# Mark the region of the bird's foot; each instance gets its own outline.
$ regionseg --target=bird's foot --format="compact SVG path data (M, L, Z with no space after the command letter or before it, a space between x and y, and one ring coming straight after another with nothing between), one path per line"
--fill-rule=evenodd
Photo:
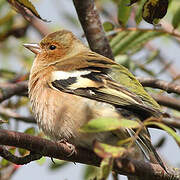
M58 143L62 143L66 145L71 152L66 156L69 157L73 155L75 152L76 154L75 146L67 141L68 140L64 138L59 141L58 142Z

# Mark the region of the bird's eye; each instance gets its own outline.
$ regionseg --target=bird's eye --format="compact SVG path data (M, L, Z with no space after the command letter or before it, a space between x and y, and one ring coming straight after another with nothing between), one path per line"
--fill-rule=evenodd
M49 49L52 50L56 49L56 46L55 45L51 45L50 44Z

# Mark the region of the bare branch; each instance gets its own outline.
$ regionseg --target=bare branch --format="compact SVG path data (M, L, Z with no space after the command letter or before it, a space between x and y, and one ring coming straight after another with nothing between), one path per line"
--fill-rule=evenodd
M164 90L168 93L175 93L180 94L180 86L179 84L171 83L161 80L153 78L138 78L139 82L140 81L143 86L148 87L156 88Z
M0 83L0 103L5 100L13 96L14 95L19 95L23 94L27 92L27 82L25 81L17 83L14 84L10 83Z
M67 155L71 153L72 150L66 145L67 144L61 143L53 142L49 140L38 137L32 136L27 134L11 131L0 129L0 144L3 145L13 146L26 149L33 152L33 153L38 154L45 156L56 158L68 161L75 162L98 166L100 165L101 159L91 151L78 147L75 148L75 153L70 156ZM168 174L163 170L161 166L157 164L153 164L145 162L130 159L124 158L122 158L115 161L114 170L119 173L126 175L131 175L136 176L143 177L147 180L170 180L170 174ZM179 172L175 175L174 173L174 180L179 180ZM8 153L3 149L4 152L3 155L5 157L4 153ZM12 159L16 159L14 156ZM1 149L1 153L2 155L2 151Z
M17 119L15 120L22 121L28 123L36 123L36 121L33 116L25 117L27 116L22 116L19 114L13 111L12 109L3 107L4 106L0 106L0 114L3 115L8 116L6 117Z
M113 56L111 49L102 26L99 15L95 7L94 2L93 0L88 0L84 1L80 0L73 0L74 4L75 7L80 21L83 29L85 33L87 40L91 49L96 52L109 58L114 59Z
M9 161L18 165L23 165L31 162L32 161L40 159L43 156L40 154L36 154L31 152L30 154L23 157L18 157L9 152L5 147L1 146L0 147L0 156Z
M153 98L161 105L174 109L180 111L180 101L175 98L170 97L161 95L153 95Z

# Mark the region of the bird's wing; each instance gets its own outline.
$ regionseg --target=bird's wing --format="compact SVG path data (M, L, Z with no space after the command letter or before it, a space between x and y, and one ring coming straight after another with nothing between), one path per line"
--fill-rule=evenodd
M70 60L62 61L56 65L57 70L53 71L51 77L50 86L58 90L68 93L74 94L80 96L86 97L91 99L108 103L113 105L117 107L126 108L124 109L132 110L137 113L144 114L145 111L148 115L143 117L156 116L161 113L156 102L151 98L138 81L126 68L122 67L111 60L95 53L90 53L90 54L74 58L74 61ZM118 73L120 76L114 75ZM127 86L125 85L127 81Z

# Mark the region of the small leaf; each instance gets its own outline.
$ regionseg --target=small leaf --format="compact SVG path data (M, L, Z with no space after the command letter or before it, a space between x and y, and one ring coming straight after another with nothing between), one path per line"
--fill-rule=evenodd
M33 127L26 129L24 133L31 135L35 135L35 128Z
M153 121L148 121L144 123L146 126L153 125L157 126L164 130L172 136L180 147L180 136L171 128L162 123Z
M1 165L2 167L6 167L10 165L10 162L3 158L1 161Z
M113 24L110 22L104 22L103 25L103 27L106 32L111 31L114 29L114 24Z
M42 157L38 160L35 161L40 165L43 165L46 161L46 157Z
M22 148L18 148L18 151L21 156L24 156L29 154L29 151L25 149Z
M109 174L112 170L113 164L113 159L109 157L110 158L104 158L101 162L99 175L97 179L98 180L106 180L108 178Z
M142 16L144 20L151 24L153 24L157 23L157 19L161 19L162 18L166 15L168 6L169 0L147 0L144 5L143 8L143 12Z
M50 169L52 170L56 170L68 164L68 162L66 161L61 160L57 159L52 158L54 159L53 160L54 162L50 164Z
M180 8L178 8L175 13L172 20L172 24L175 30L180 24Z
M85 173L83 175L83 179L86 180L93 180L98 176L100 169L99 167L91 166L88 165L84 168L86 169L82 172Z
M119 0L118 7L118 18L119 24L123 26L124 27L125 27L129 18L131 10L131 7L127 6L128 2L127 0Z
M109 145L101 143L100 143L96 141L94 144L94 152L99 156L102 158L109 158L107 157L117 158L121 157L128 152L127 151L124 147L122 147Z
M99 132L110 131L115 130L121 128L136 128L140 127L140 124L136 121L124 119L120 119L107 117L102 117L104 118L100 118L94 119L90 121L86 124L80 129L83 132Z
M11 0L11 3L14 4L15 7L18 6L18 3L22 6L30 10L33 14L34 15L38 18L46 22L49 22L46 20L41 18L41 17L37 11L35 7L31 2L32 1L26 0Z

